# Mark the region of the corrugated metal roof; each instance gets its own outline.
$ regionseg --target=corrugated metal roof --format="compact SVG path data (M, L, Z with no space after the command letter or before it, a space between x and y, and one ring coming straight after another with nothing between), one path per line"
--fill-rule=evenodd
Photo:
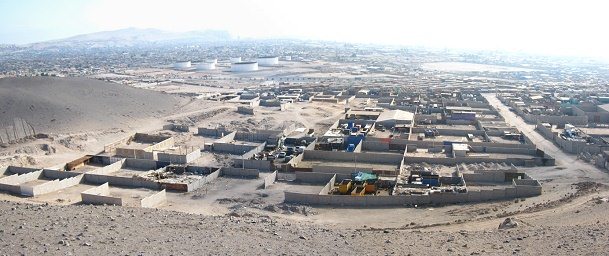
M414 114L411 112L400 110L392 110L388 111L383 111L376 120L377 122L381 121L394 120L411 120L411 122L414 118Z

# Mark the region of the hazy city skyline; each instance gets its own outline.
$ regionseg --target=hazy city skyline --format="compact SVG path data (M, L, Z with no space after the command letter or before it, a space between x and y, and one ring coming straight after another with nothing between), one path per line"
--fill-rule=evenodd
M347 42L393 44L472 49L518 51L543 54L589 56L609 58L609 54L603 47L609 43L608 37L603 31L603 24L609 24L609 17L602 15L608 4L598 1L501 1L448 1L442 0L405 2L397 1L321 1L293 2L270 0L252 2L243 0L205 2L182 0L166 2L130 1L99 1L95 0L75 1L68 0L54 1L39 1L28 0L15 2L5 1L0 3L3 14L0 19L0 43L23 44L63 38L75 35L133 27L142 28L155 28L170 31L183 31L212 29L225 30L239 38L279 38L283 37L343 41Z

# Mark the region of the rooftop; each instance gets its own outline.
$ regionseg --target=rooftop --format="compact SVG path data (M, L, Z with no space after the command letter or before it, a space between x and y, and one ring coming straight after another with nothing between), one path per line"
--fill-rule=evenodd
M413 120L415 115L411 112L400 110L391 110L389 111L385 111L381 112L376 121L379 122L379 121L396 120ZM365 111L368 112L372 112L370 111Z

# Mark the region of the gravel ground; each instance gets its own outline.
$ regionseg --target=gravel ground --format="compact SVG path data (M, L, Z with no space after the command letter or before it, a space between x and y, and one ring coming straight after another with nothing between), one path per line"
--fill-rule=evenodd
M500 230L494 228L472 231L457 230L403 229L382 230L365 228L361 229L350 229L328 225L324 226L243 212L234 212L226 216L214 217L160 210L122 207L77 205L67 206L36 205L2 201L0 205L0 213L3 218L0 230L0 247L3 255L85 255L90 254L132 255L320 255L354 253L361 255L416 255L432 253L451 255L497 255L514 254L525 255L542 254L565 255L605 255L609 239L608 224L603 221L593 225L559 226L520 225L514 229ZM606 211L606 204L597 210ZM501 221L497 220L497 227Z

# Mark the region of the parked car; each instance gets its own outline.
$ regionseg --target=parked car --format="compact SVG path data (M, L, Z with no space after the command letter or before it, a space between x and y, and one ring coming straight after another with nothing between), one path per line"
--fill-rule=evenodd
M283 158L286 157L286 152L280 152L277 157L279 158Z
M286 163L290 161L292 158L292 156L286 156L284 160L285 163L286 161Z

